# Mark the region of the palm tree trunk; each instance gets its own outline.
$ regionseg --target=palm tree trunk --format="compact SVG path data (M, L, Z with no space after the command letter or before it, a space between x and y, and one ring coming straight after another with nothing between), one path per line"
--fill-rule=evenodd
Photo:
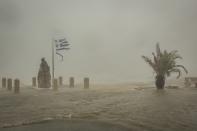
M158 90L159 89L164 89L165 81L165 77L162 75L157 75L156 78L155 84Z

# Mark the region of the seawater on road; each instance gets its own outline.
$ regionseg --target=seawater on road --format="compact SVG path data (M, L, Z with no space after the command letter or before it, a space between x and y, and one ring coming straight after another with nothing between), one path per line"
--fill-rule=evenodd
M54 120L52 121L46 121L38 123L29 124L21 126L16 126L7 128L3 128L0 130L7 131L83 131L81 130L86 131L131 131L132 129L127 128L120 125L103 122L99 121L95 121L79 120Z
M173 131L177 130L186 131L196 131L197 129L197 89L193 88L166 89L163 91L158 91L154 88L142 87L137 87L130 85L125 86L118 86L110 87L106 86L98 87L92 87L88 90L84 90L83 88L79 87L73 89L67 88L61 88L57 91L46 89L39 90L29 87L22 87L20 94L14 94L4 89L0 89L0 126L3 127L15 125L20 125L24 123L28 123L50 119L71 119L94 120L105 121L122 125L131 129L137 130L158 131Z

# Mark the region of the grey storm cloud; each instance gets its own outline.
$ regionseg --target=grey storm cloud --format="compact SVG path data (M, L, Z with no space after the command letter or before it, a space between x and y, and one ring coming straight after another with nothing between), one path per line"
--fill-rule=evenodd
M95 82L123 82L151 80L153 75L151 70L144 62L141 58L141 55L151 55L151 52L154 51L156 42L160 42L161 48L171 50L177 49L183 57L182 64L188 68L190 76L197 75L196 69L197 61L195 57L197 46L196 42L197 40L197 0L106 0L0 0L0 7L0 70L1 76L18 77L22 79L27 83L32 79L30 78L37 75L41 57L45 57L51 66L51 40L56 32L63 33L71 45L71 50L64 52L64 62L59 61L58 56L55 56L56 77L60 75L66 78L70 76L74 76L79 80L88 75Z

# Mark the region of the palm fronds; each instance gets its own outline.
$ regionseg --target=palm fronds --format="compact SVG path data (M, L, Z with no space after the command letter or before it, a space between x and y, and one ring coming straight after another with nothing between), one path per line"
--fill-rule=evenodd
M155 63L154 62L153 63L151 59L145 56L142 56L143 59L152 67L155 72L157 71Z
M152 53L153 57L153 61L151 58L144 56L141 57L146 61L144 62L146 62L151 66L157 75L168 76L170 76L171 73L178 73L177 79L178 78L181 76L181 72L180 68L181 68L187 73L188 73L187 69L182 65L177 65L176 59L177 61L177 59L181 59L183 58L179 55L177 50L172 50L174 51L169 52L166 50L165 50L162 52L160 48L159 43L157 43L156 46L156 55L154 52Z

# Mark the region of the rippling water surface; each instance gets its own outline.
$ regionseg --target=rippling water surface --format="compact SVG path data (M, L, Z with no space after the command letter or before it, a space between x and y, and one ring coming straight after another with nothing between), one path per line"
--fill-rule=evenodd
M50 119L67 119L98 120L120 124L135 130L160 131L197 131L197 88L191 88L167 89L163 91L158 91L152 87L144 87L129 85L116 86L94 86L89 89L84 89L81 87L77 87L72 89L65 87L55 91L47 89L37 89L29 87L22 87L20 94L15 94L4 89L0 89L0 127L19 125L24 123L28 123Z

